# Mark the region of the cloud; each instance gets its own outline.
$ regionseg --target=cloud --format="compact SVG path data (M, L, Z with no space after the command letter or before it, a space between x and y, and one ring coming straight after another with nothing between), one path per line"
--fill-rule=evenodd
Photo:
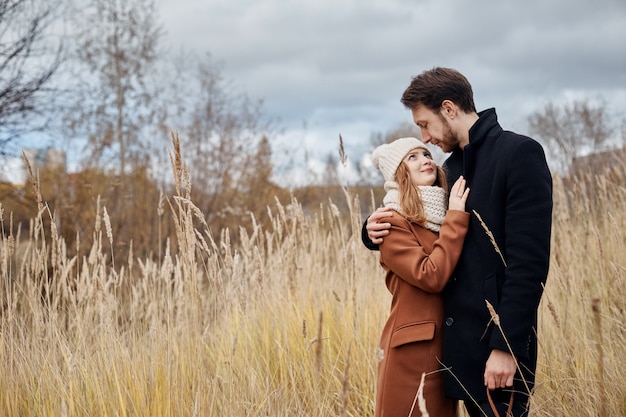
M626 108L626 54L622 53L626 39L626 2L619 0L572 0L508 2L487 0L478 3L461 0L440 1L372 0L242 0L199 2L192 0L162 0L161 5L169 43L208 53L224 63L223 75L241 86L251 97L264 99L266 113L277 120L291 134L320 142L314 148L326 153L335 151L338 133L343 133L346 145L358 140L360 147L367 148L370 133L390 131L400 122L409 120L409 114L398 101L413 75L435 66L451 66L463 72L473 84L478 109L496 106L501 122L507 128L525 130L525 117L551 99L561 99L572 91L592 95L600 94Z

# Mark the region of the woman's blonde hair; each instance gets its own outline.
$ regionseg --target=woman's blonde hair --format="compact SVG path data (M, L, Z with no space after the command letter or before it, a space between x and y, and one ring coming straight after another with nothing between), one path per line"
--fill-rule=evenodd
M424 211L423 202L418 188L412 184L410 172L403 160L396 171L395 178L398 185L399 197L399 205L403 216L408 220L422 226L426 226L426 217ZM435 164L437 175L436 182L432 185L442 187L448 193L446 177L444 170L439 166Z

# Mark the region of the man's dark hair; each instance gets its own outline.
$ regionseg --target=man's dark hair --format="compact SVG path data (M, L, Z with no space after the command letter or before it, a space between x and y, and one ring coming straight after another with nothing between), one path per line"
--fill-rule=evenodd
M404 92L400 101L409 109L414 109L419 105L423 105L436 113L440 110L443 100L449 100L453 102L462 110L467 113L476 112L471 85L465 76L453 69L440 67L436 67L413 77L409 86Z

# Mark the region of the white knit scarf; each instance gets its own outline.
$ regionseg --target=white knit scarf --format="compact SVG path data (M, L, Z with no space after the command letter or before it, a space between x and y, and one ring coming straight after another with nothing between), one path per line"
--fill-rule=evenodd
M424 211L427 221L426 228L435 232L439 232L440 228L445 216L447 208L445 196L445 192L442 187L434 186L417 186L423 203ZM386 194L383 200L384 206L393 209L402 215L402 211L399 205L399 197L398 184L393 181L385 181L384 186Z

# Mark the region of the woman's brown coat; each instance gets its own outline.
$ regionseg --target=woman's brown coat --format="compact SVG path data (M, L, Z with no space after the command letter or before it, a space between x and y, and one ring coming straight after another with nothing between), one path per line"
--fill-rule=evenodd
M453 272L461 251L469 220L469 213L451 210L446 213L439 235L431 231L408 221L396 212L390 217L391 231L380 246L380 263L386 271L386 285L392 295L390 315L383 329L380 344L382 358L378 365L378 382L376 400L376 417L393 417L421 416L417 401L413 404L421 381L422 373L426 373L423 395L429 415L439 417L457 416L457 402L444 397L442 373L440 363L442 347L442 323L444 316L441 292Z

